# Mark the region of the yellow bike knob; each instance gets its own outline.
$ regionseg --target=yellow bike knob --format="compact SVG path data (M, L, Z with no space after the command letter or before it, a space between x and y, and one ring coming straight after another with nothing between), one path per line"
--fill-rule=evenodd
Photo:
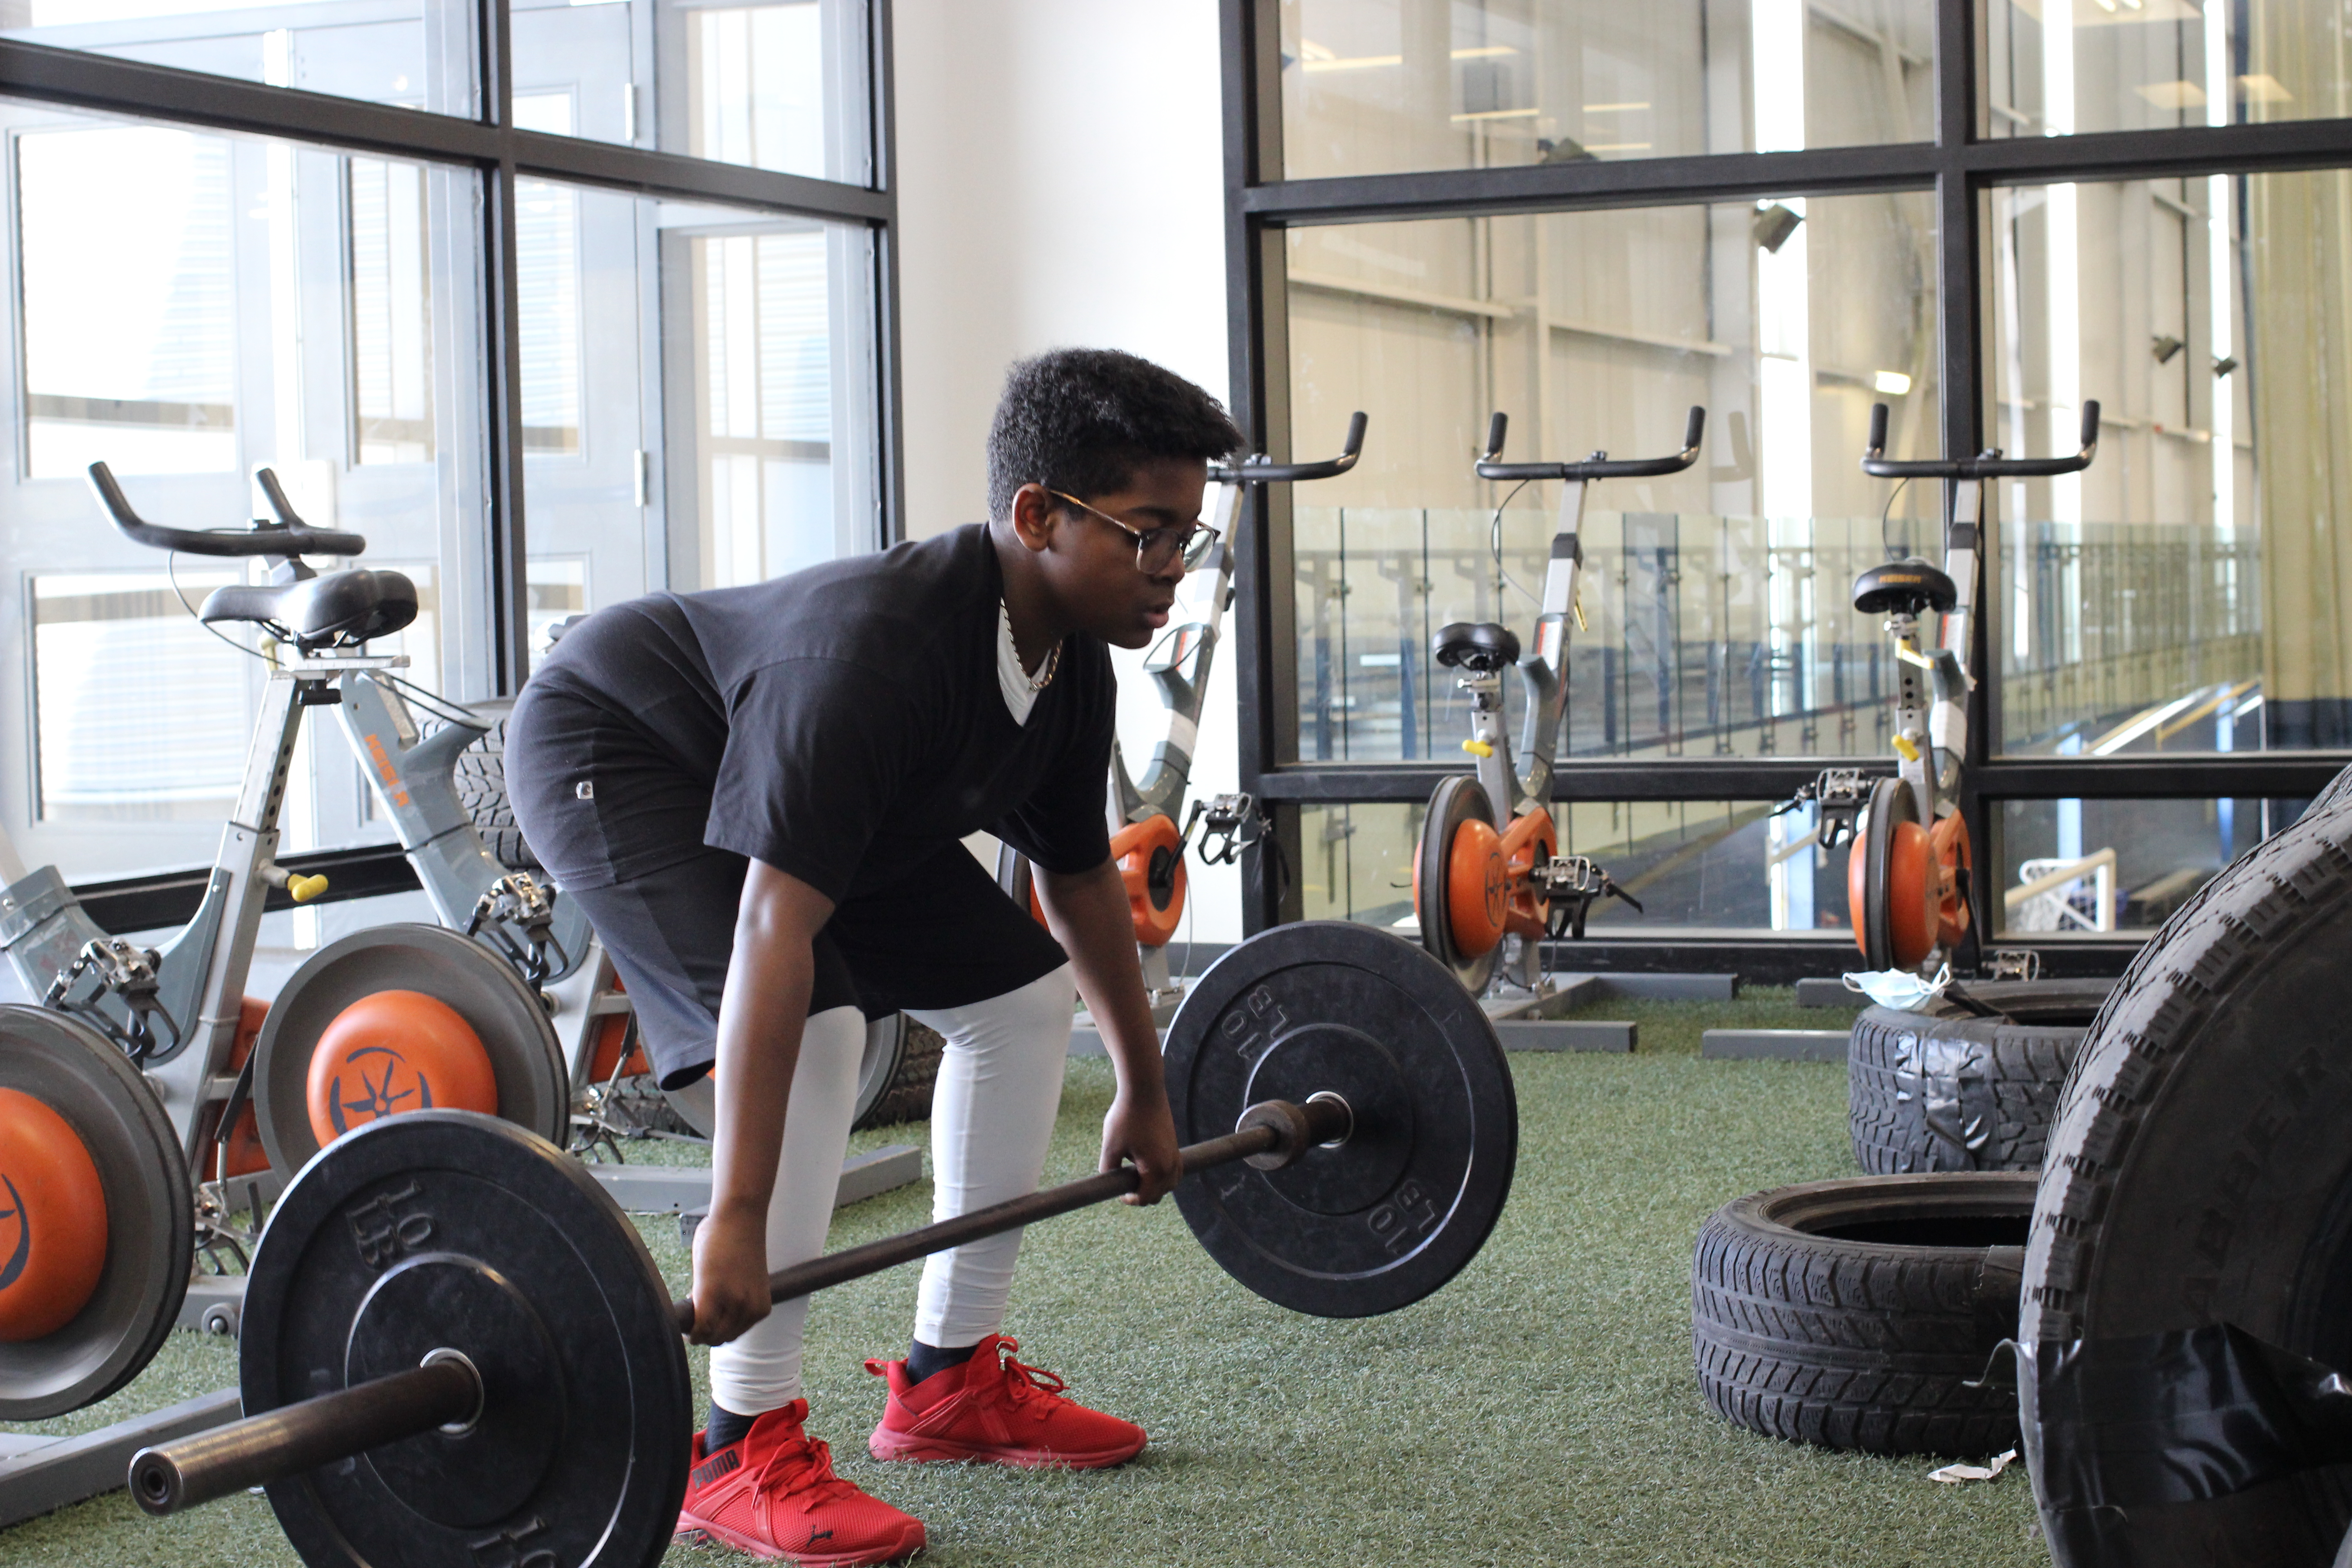
M325 893L329 888L329 879L323 875L289 875L286 884L289 894L296 904L306 903Z
M1465 752L1482 758L1493 756L1493 746L1479 740L1473 739L1462 742L1462 748Z
M1915 763L1919 759L1920 752L1917 747L1907 736L1898 733L1893 737L1893 747L1905 762Z

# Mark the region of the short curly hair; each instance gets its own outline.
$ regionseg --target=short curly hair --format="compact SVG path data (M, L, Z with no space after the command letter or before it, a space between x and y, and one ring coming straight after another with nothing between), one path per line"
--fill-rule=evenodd
M1031 482L1081 497L1116 491L1146 462L1168 458L1210 460L1239 451L1245 440L1219 402L1200 387L1160 365L1122 351L1071 348L1050 351L1011 366L988 439L990 516L1000 521L1009 515L1015 492Z

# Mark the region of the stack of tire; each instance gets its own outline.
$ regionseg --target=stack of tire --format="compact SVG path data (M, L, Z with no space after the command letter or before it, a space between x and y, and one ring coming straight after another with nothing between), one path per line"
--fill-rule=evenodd
M1955 984L1917 1012L1874 1006L1863 1011L1853 1026L1849 1048L1850 1135L1858 1165L1871 1174L1972 1171L2039 1171L2061 1091L2091 1023L2116 984L2109 979Z
M1697 1241L1693 1275L1693 1343L1702 1393L1720 1416L1770 1436L1871 1453L1977 1457L2015 1447L2020 1433L2016 1391L2004 1376L1987 1377L2003 1342L2016 1337L2021 1278L2039 1169L2064 1082L2112 981L2039 981L1956 984L1918 1012L1872 1006L1855 1020L1849 1047L1850 1135L1864 1177L1808 1184L1737 1199L1711 1217Z

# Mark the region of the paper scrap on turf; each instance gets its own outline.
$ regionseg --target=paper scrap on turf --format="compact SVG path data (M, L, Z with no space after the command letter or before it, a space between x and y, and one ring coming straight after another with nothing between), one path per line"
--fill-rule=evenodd
M1953 1483L1990 1481L1997 1478L2018 1456L2016 1450L2011 1449L1994 1457L1988 1466L1951 1464L1931 1472L1927 1479L1936 1482Z

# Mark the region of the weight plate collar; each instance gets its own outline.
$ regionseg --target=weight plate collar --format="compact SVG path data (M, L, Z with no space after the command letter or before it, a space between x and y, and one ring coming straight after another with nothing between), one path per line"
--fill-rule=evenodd
M193 1197L178 1140L159 1100L119 1049L84 1024L42 1008L0 1005L0 1086L24 1091L57 1111L72 1126L93 1159L105 1194L109 1242L107 1267L90 1298L70 1322L37 1341L0 1344L0 1421L37 1420L83 1407L116 1391L144 1369L176 1321L193 1264ZM0 1237L13 1222L0 1218Z
M1516 1163L1517 1123L1513 1081L1490 1021L1445 965L1413 945L1364 925L1327 921L1284 925L1234 948L1197 981L1170 1027L1164 1064L1179 1140L1188 1143L1228 1132L1249 1103L1335 1091L1350 1103L1356 1131L1339 1148L1313 1150L1288 1169L1264 1173L1239 1163L1201 1173L1178 1186L1177 1205L1203 1247L1235 1279L1274 1303L1326 1317L1357 1317L1399 1310L1439 1289L1478 1253L1506 1204Z
M575 1160L504 1121L475 1113L428 1110L383 1120L342 1138L296 1177L272 1215L249 1275L239 1342L243 1408L257 1414L417 1363L430 1349L457 1349L482 1369L488 1385L482 1418L465 1434L428 1433L269 1487L267 1494L290 1542L312 1568L358 1568L394 1541L406 1568L551 1562L575 1568L652 1568L668 1548L686 1487L693 1405L684 1346L672 1323L667 1288L634 1227Z

